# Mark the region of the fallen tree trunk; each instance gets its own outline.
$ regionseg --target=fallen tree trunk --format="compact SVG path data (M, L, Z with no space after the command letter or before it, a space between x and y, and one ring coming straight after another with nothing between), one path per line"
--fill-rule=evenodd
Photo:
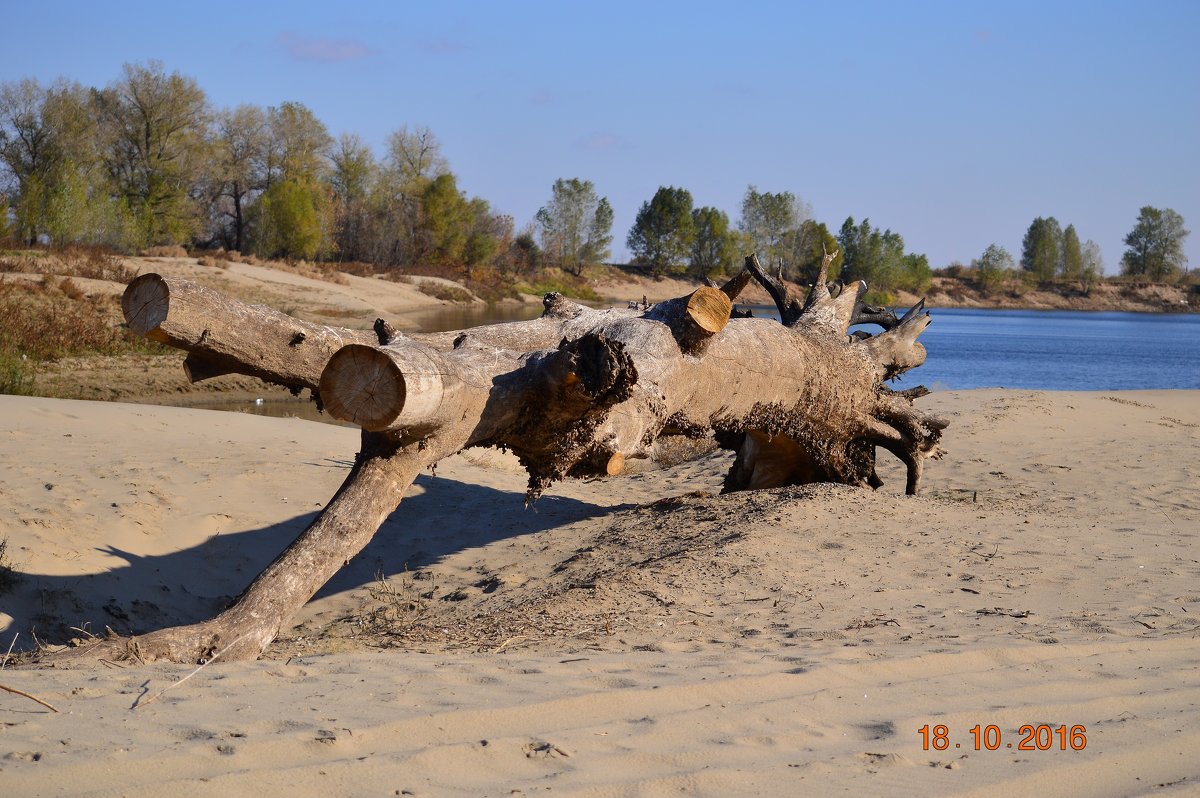
M245 374L298 391L304 388L316 389L321 373L331 356L346 344L376 342L375 333L331 327L304 322L262 305L250 305L227 297L215 290L186 280L149 273L133 279L122 297L122 311L131 330L148 338L187 351L184 368L192 383L230 373Z
M130 285L123 304L131 328L186 350L192 379L233 371L248 374L297 389L309 388L332 416L363 427L363 446L344 485L313 523L225 612L208 621L128 639L108 639L87 650L86 655L204 662L220 650L224 659L257 657L290 618L338 569L364 547L423 467L469 446L495 446L514 451L528 471L530 501L559 478L618 475L631 459L653 457L660 440L709 437L738 453L724 486L727 491L823 481L876 487L875 454L882 447L906 464L908 494L917 492L924 460L941 455L938 441L945 422L912 407L924 389L895 393L883 381L923 362L925 353L916 338L930 321L919 305L903 317L861 305L862 283L833 295L822 277L804 302L749 257L746 271L721 289L706 287L643 312L587 308L548 294L541 319L435 335L399 335L381 321L373 334L307 324L262 307L237 302L185 281L145 274ZM730 318L732 301L752 277L775 295L783 321ZM848 326L866 315L886 329L872 337L847 336Z

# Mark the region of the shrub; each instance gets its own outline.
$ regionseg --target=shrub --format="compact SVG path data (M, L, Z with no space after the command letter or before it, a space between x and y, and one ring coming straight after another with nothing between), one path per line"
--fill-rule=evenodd
M185 258L190 256L184 247L174 244L175 245L155 246L142 250L141 255L145 257L178 257Z
M54 275L66 275L126 283L137 276L137 271L127 266L108 249L100 247L70 246L62 249L34 249L13 251L0 255L0 271Z
M129 351L148 352L164 352L162 344L155 344L131 333L119 323L121 316L118 298L102 296L87 297L69 280L55 282L46 277L42 283L13 282L0 279L0 317L4 322L0 327L0 380L4 393L28 393L32 391L35 372L38 362L72 355L91 354L116 354Z
M378 273L378 270L374 264L354 261L342 262L337 264L337 269L343 273L360 277L372 277Z
M955 261L950 264L942 268L933 271L933 275L961 279L970 277L971 272L970 268L958 261Z
M866 304L880 306L891 307L896 305L897 299L896 295L885 289L880 289L870 288L863 297L862 301Z
M21 580L21 575L14 570L10 559L7 553L8 539L0 539L0 595L7 593Z
M58 289L68 298L74 300L81 300L85 298L86 294L70 277L64 277L58 284Z
M417 285L418 291L443 301L462 302L472 301L473 297L470 293L461 288L438 282L423 281Z
M539 295L555 292L567 297L593 302L601 302L602 298L586 281L557 270L544 270L540 275L527 281L518 282L515 287L520 293Z
M27 357L19 353L0 348L0 394L13 395L33 395L35 387L35 363L29 361Z

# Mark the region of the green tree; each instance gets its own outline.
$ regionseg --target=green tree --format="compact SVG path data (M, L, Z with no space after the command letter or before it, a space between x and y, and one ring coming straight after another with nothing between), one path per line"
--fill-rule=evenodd
M15 235L32 244L44 233L56 243L78 242L109 243L109 218L114 210L95 151L96 130L87 95L80 85L63 81L44 88L36 81L29 79L0 85L0 188L10 196L15 218ZM0 212L7 213L7 202Z
M895 287L911 293L922 294L928 291L932 283L932 271L926 255L915 253L907 253L901 260L901 265Z
M799 229L785 233L784 246L788 254L786 261L790 267L787 274L795 281L805 285L812 285L817 279L821 265L826 253L836 253L828 266L827 279L831 281L836 280L841 272L844 264L845 254L837 239L830 232L825 224L809 219L801 223Z
M597 196L592 182L573 179L557 179L552 188L552 199L547 205L540 208L535 217L541 229L541 245L546 258L564 270L580 276L587 266L601 262L608 257L612 239L611 231L613 212L606 198Z
M184 242L199 230L203 209L198 188L208 154L206 137L209 119L208 101L196 81L175 71L168 75L158 61L145 64L124 64L121 77L107 88L94 94L96 111L105 137L103 145L104 159L116 190L133 216L140 245L175 244Z
M455 266L463 264L474 215L470 204L458 189L453 174L445 173L439 175L427 184L421 196L423 212L418 230L421 259L439 265Z
M464 254L464 258L468 276L478 267L494 263L501 252L505 250L511 242L513 234L513 222L511 216L492 214L488 201L477 197L469 201L471 221Z
M14 198L15 226L19 238L31 244L36 243L38 234L45 228L47 186L61 156L57 146L57 132L44 113L48 92L35 80L25 79L20 81L0 84L0 158L7 174L7 186ZM7 206L2 210L7 217Z
M432 180L451 173L436 138L428 128L401 127L388 136L381 164L376 172L366 204L366 216L361 246L364 255L379 264L397 266L417 264L427 254L424 230L424 194Z
M905 268L904 242L901 235L892 231L873 228L868 218L856 225L852 217L847 217L839 232L838 239L844 258L842 277L843 281L864 280L875 291L886 291L897 287L904 278Z
M373 185L377 177L378 167L369 148L364 145L357 135L343 133L332 156L332 168L331 183L335 208L335 227L334 238L339 258L346 261L358 261L367 259L366 239L370 223L370 201Z
M267 143L261 168L264 175L264 187L269 188L275 181L289 179L312 182L327 178L330 165L329 156L334 142L326 127L306 105L290 101L267 109Z
M684 188L660 187L651 200L642 204L627 238L627 244L637 262L649 265L654 276L681 271L690 252L696 236L691 194Z
M991 294L1000 288L1007 279L1014 267L1014 262L1012 257L1004 247L991 243L980 257L971 263L981 288L986 294Z
M1082 293L1086 296L1101 279L1104 271L1103 260L1099 246L1090 239L1083 244L1081 251L1081 264L1079 273L1077 277Z
M503 253L500 262L501 268L511 272L526 273L531 272L539 267L541 259L541 251L537 241L536 225L532 222L528 223L521 231L514 234L511 218L505 216L508 220L507 228L508 240L507 251Z
M1065 280L1078 280L1083 267L1082 248L1079 238L1073 224L1069 224L1063 232L1062 245L1060 256L1059 273Z
M267 115L261 108L251 105L241 105L234 109L221 111L217 116L213 149L212 175L216 187L214 193L215 236L222 240L226 247L240 252L245 250L249 206L255 196L267 185L264 170L268 144Z
M1191 233L1184 228L1184 218L1172 209L1159 209L1149 206L1141 207L1136 224L1124 240L1127 249L1122 259L1122 274L1160 281L1176 278L1186 267L1188 261L1183 248L1183 240Z
M1040 283L1052 282L1058 271L1063 242L1063 233L1057 220L1053 217L1044 218L1038 217L1032 222L1023 239L1022 248L1021 267Z
M790 192L771 193L758 191L754 185L749 185L743 198L739 228L752 240L754 249L765 262L771 265L786 263L788 254L785 244L785 236L791 231L797 230L803 221L811 217L811 209Z
M261 227L258 233L260 250L270 257L311 260L317 256L322 242L321 218L318 209L320 201L319 189L311 183L298 179L286 179L276 182L263 194L259 202Z
M440 143L429 127L417 126L411 129L406 125L388 136L386 144L386 161L398 185L404 190L419 191L430 181L450 171L448 163L441 151Z
M694 236L689 255L688 273L692 278L701 279L708 278L721 273L731 273L738 262L740 241L737 232L732 229L727 214L716 208L706 206L692 210L692 220Z

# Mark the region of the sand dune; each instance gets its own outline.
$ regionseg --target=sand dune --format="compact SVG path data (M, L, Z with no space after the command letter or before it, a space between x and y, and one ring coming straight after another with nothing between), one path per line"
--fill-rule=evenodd
M907 499L897 470L878 493L826 485L717 497L726 455L632 477L558 485L528 511L523 506L524 475L500 454L469 452L421 478L369 547L320 592L262 662L212 665L138 710L131 710L193 669L130 665L61 671L4 669L0 683L35 694L62 710L56 715L19 696L0 692L0 785L11 795L298 794L526 795L548 791L597 796L690 794L1085 795L1194 794L1200 779L1200 462L1200 402L1195 392L1060 393L989 390L936 394L921 400L952 417L945 460L928 466L925 496ZM343 478L358 441L355 430L308 422L143 406L0 396L0 536L19 581L0 597L0 644L52 641L199 620L227 601L307 523ZM919 727L947 726L947 749L924 748ZM970 728L996 726L998 750L976 750ZM1021 733L1024 725L1066 729L1049 739ZM1083 750L1070 749L1070 729L1085 726Z

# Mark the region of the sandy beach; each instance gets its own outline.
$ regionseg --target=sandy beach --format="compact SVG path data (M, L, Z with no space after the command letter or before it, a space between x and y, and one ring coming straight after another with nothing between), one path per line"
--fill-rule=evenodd
M897 469L879 492L823 485L718 497L728 454L623 478L562 483L526 510L523 472L498 452L466 452L421 477L369 547L316 596L263 660L248 664L215 662L174 687L192 666L111 664L67 670L4 669L0 682L55 705L57 714L21 696L0 692L0 780L7 795L451 795L883 794L896 795L1193 795L1200 783L1200 465L1200 399L1195 392L1066 393L983 390L933 394L920 402L951 416L946 458L927 468L924 496L907 498ZM0 396L0 529L11 579L0 601L0 644L55 643L201 620L222 606L309 521L343 479L357 446L357 430L305 421L166 407Z

